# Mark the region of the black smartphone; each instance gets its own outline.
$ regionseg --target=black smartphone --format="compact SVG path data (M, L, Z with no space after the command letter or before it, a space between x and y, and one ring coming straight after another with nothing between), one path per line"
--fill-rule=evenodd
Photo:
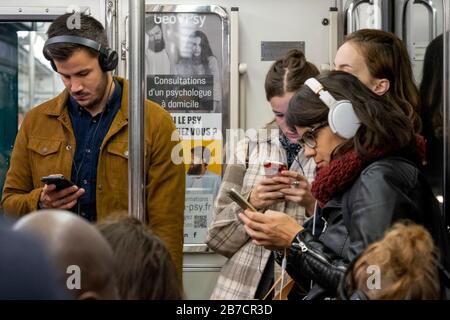
M48 176L45 176L41 178L41 181L46 184L48 185L53 184L57 187L56 188L55 190L61 190L70 187L74 185L74 183L65 178L63 175L52 175Z
M234 189L232 187L228 193L229 197L235 202L244 210L249 209L256 212L257 210L255 207L250 204L247 200L243 198L241 194Z

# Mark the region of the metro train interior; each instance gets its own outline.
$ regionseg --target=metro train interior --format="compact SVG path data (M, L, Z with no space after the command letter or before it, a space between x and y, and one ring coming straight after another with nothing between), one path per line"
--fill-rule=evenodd
M91 268L97 263L109 271L92 280L89 275L79 280L76 274L90 274L76 261L66 268L62 299L176 299L199 300L332 298L368 299L450 299L446 260L450 221L449 200L450 56L450 0L244 0L161 0L156 3L145 0L17 0L15 4L0 0L0 191L1 203L0 241L21 252L35 228L50 242L25 251L43 250L52 271L55 250L78 256L84 244L91 243ZM363 167L351 181L344 175L332 183L345 189L323 186L324 162L317 161L323 145L341 141L330 151L329 166L338 164L344 142L379 152L378 137L364 142L365 132L394 123L395 111L366 126L365 117L380 117L378 112L361 113L355 106L357 128L349 137L335 130L330 116L314 122L293 119L296 100L299 108L315 99L332 111L345 99L369 105L368 99L394 106L408 124L397 130L385 128L395 142L405 132L423 142L423 156L417 165L407 160L393 164L393 175L406 179L396 186L385 173L349 196L336 209L330 208L333 197L323 199L320 190L332 190L338 195L359 182L378 159L363 162ZM408 268L431 275L427 279L417 278L404 288L406 294L371 295L357 286L358 271L365 252L376 254L386 240L391 250L398 240L413 251L422 248L419 240L434 244L438 259L432 254L427 265L411 258ZM8 270L0 266L0 299L53 299L49 279L43 289L30 287L8 275ZM281 63L280 91L270 95L268 80L275 62L290 55L303 67L306 62L316 67L295 90L288 87L294 64ZM362 30L379 30L392 37L392 44L384 45L395 62L379 72L372 67L383 63L384 54L368 44L381 34L358 40ZM319 261L339 280L323 280L318 269L301 277L292 265L306 263L300 254L294 259L295 246ZM407 218L424 227L425 233L407 239L414 231L394 227L393 232L405 231L400 240L387 231L397 218ZM142 283L114 290L82 290L90 280L100 286L110 272L119 287L125 281ZM282 229L284 222L296 230L283 246L264 240ZM82 15L96 20L103 26L106 46L94 31L77 33L85 27ZM274 139L283 156L272 158L274 151L253 163L252 155L271 145ZM366 216L379 211L391 212L388 220L359 221ZM327 245L332 233L347 237L339 250ZM372 80L364 82L355 64L361 63ZM331 86L337 76L347 79L340 91ZM58 18L66 13L66 27L52 29ZM274 128L275 136L258 136L260 128ZM401 153L394 144L382 146L396 157ZM122 215L135 218L112 226L113 219ZM273 226L268 219L282 213L286 218ZM319 87L302 83L311 76L320 80ZM349 286L350 272L355 293L338 294ZM0 259L5 265L10 254L0 247ZM395 48L397 39L407 55L406 61ZM262 218L243 209L251 207L261 213L268 209ZM386 288L384 264L381 268L381 289ZM80 67L79 61L94 61L95 67ZM234 201L227 197L230 187L238 191ZM77 247L62 249L66 238ZM348 44L358 47L349 59L348 51ZM354 93L359 84L367 85L362 94ZM81 241L74 238L77 228L83 229ZM410 91L395 91L407 81ZM56 52L62 43L70 54ZM31 256L22 263L41 263ZM345 76L334 69L355 75L349 80ZM311 239L301 235L312 227ZM152 271L142 272L144 263L148 263ZM302 278L308 286L302 296ZM378 183L389 186L381 193ZM430 221L431 212L436 212L436 221ZM346 113L344 126L351 125ZM426 295L436 287L437 295ZM256 133L257 148L251 142ZM356 78L354 87L345 86ZM12 240L21 233L26 238ZM134 246L143 252L133 253Z

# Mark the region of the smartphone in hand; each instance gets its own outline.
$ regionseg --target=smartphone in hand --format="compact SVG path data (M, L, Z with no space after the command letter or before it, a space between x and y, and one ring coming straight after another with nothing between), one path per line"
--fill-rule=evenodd
M228 192L229 197L235 202L244 210L248 209L256 212L257 210L254 206L250 204L247 200L243 198L241 194L236 191L235 189L231 188Z
M288 170L288 168L286 164L278 161L269 160L265 160L263 164L265 173L266 176L271 177L275 176L280 175L282 171L284 171Z
M74 185L74 183L65 178L63 175L51 175L49 176L45 176L41 178L42 182L48 185L53 184L56 186L57 191L70 187Z

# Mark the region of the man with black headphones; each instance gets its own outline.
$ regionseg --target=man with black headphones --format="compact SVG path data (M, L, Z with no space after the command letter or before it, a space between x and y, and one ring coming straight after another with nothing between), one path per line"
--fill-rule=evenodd
M80 29L73 28L68 22L73 14L66 14L59 17L52 23L47 32L48 36L43 52L54 70L59 73L66 89L56 97L32 109L27 115L17 136L3 193L2 206L7 213L22 215L41 208L68 209L93 222L100 220L117 211L127 211L128 203L128 82L121 78L112 76L110 72L116 68L118 61L118 54L108 47L106 33L100 22L86 15L80 14ZM171 117L167 112L153 102L145 101L145 163L147 183L146 188L148 226L164 240L178 269L181 280L185 175L183 165L174 163L171 158L172 152L178 141L172 141L173 134L176 130ZM59 190L55 184L43 184L40 178L53 174L62 174L73 182L73 186Z

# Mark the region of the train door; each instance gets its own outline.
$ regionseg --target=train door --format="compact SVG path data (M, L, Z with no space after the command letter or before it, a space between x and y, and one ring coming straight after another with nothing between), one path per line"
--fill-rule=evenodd
M347 0L344 5L344 20L345 22L344 31L346 35L358 29L369 28L379 29L395 33L400 38L404 41L410 55L416 81L419 83L422 77L422 68L425 50L428 44L437 36L442 33L443 27L443 1L419 0Z

